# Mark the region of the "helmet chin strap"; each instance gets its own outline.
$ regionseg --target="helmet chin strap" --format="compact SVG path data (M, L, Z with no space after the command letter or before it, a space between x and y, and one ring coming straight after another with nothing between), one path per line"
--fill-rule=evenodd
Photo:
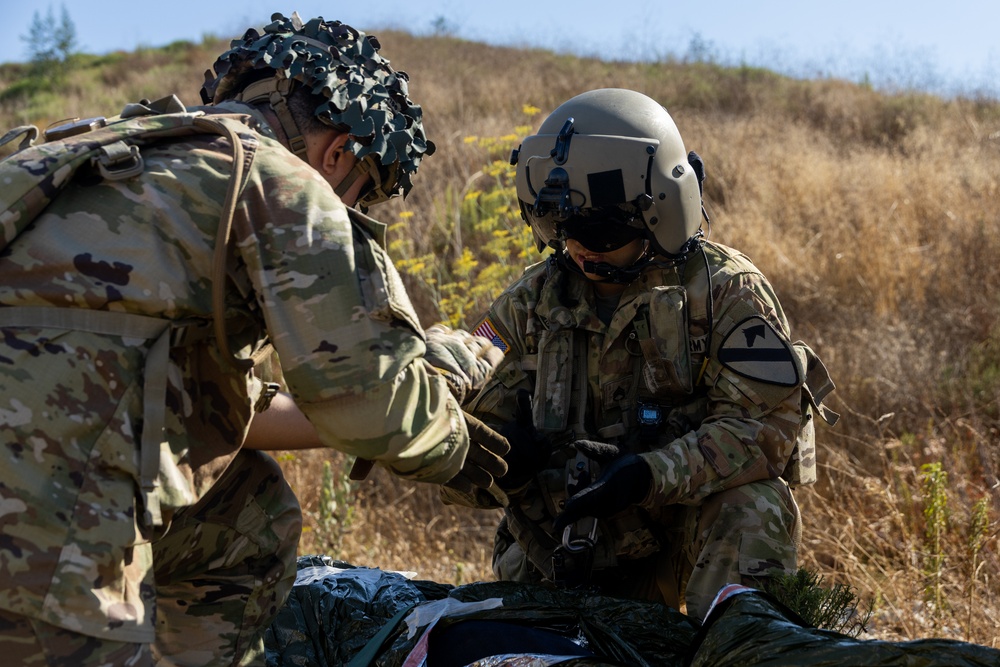
M355 162L351 170L338 185L334 188L335 192L339 197L343 197L359 177L373 172L377 175L377 169L373 169L373 165L370 159L363 159Z

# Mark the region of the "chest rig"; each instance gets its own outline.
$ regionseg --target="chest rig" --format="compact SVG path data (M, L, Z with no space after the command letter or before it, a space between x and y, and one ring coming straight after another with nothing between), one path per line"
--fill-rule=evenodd
M593 570L614 567L626 561L651 555L670 541L662 534L661 521L654 521L639 507L604 521L585 518L559 535L552 535L550 519L558 514L566 499L599 477L602 463L586 458L570 445L574 440L590 438L617 445L622 452L645 452L697 429L708 415L706 376L718 371L711 359L715 318L707 248L694 252L684 265L655 268L639 278L640 283L626 292L609 324L605 327L581 305L547 304L544 292L528 318L528 350L535 372L534 426L556 445L548 467L536 477L542 498L514 510L510 527L533 564L553 580L579 584ZM822 405L822 399L833 387L825 368L808 346L798 341L790 346L804 372L801 426L795 448L781 475L792 487L816 480L814 414L833 424L837 416ZM566 280L550 269L547 281Z
M697 252L686 264L649 271L638 279L637 289L627 291L608 325L601 324L585 305L550 307L542 324L537 314L529 319L529 327L537 330L534 417L535 428L551 437L592 437L640 452L640 439L648 439L668 423L671 414L698 400L708 356L712 325L709 279L703 254Z
M511 530L528 553L530 561L550 579L569 586L585 584L591 571L614 567L624 560L643 558L658 551L665 538L658 534L657 525L639 508L604 521L587 518L553 536L550 520L560 512L565 500L597 479L605 462L593 461L571 446L574 440L589 438L616 445L624 452L650 451L664 437L677 437L691 430L704 415L704 390L700 387L711 330L709 281L704 258L699 252L687 264L648 270L624 296L609 324L601 323L583 301L570 307L573 297L540 308L545 315L532 314L528 322L529 354L535 351L534 424L556 445L548 466L536 477L541 496L529 505L514 509ZM551 267L547 278L556 284L568 278Z

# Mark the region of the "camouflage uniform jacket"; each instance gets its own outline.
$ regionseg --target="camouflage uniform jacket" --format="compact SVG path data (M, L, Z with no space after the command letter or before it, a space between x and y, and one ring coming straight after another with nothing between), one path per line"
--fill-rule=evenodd
M244 105L204 108L205 113L242 113L242 120L232 119L245 150L245 176L237 203L229 252L226 303L229 346L246 358L268 338L277 352L285 382L326 446L378 461L405 478L443 483L459 471L469 442L460 410L444 379L423 360L425 337L393 265L383 250L377 223L355 222L325 179L276 140L263 118ZM137 522L138 446L142 428L144 339L29 326L0 328L0 443L0 608L76 631L122 641L152 642L153 585L148 541L158 535ZM124 311L173 320L209 321L212 316L212 272L215 238L233 161L226 140L206 133L171 140L141 149L146 168L139 176L115 182L77 178L5 249L0 265L0 305ZM218 478L241 446L262 382L230 365L209 337L171 348L167 376L165 431L159 466L159 499L167 521L171 509L193 504Z
M536 566L545 571L547 551L558 542L547 538L555 514L579 463L569 445L575 438L609 442L641 455L653 471L654 485L641 507L602 523L602 532L614 535L612 553L598 553L595 567L650 554L657 549L657 534L668 528L676 505L696 505L712 494L757 480L780 477L791 459L800 427L804 358L788 344L789 326L770 284L746 256L723 245L708 243L681 266L650 265L623 293L607 326L598 318L593 289L583 276L558 267L554 258L531 267L494 302L478 332L491 335L507 356L468 411L496 426L515 419L515 392L523 387L533 393L533 424L556 445L548 467L523 489L464 497L448 489L445 500L482 507L505 505L509 528ZM663 418L659 426L643 426L638 419L639 405L653 406ZM769 348L757 359L747 353L752 343ZM591 465L590 479L600 472Z

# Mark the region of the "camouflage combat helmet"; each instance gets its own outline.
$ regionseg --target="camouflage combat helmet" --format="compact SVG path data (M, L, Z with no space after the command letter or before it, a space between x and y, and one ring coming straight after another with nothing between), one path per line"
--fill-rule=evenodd
M431 155L434 145L425 139L421 107L408 98L408 77L405 72L395 71L379 53L380 45L376 38L337 21L327 22L321 16L303 24L296 13L290 19L276 12L262 33L251 28L215 61L214 72L208 70L201 94L204 103L209 104L231 99L252 103L268 102L280 121L293 152L305 158L305 141L288 108L286 99L298 85L308 86L312 93L326 100L315 108L315 116L320 122L350 134L346 147L359 159L355 169L336 190L342 195L358 177L367 173L374 180L374 187L362 195L359 202L364 208L408 192L412 186L411 179L424 155ZM270 69L274 76L260 76Z
M639 92L621 89L598 89L581 94L563 103L544 120L536 135L526 137L511 159L516 162L516 190L523 218L531 226L540 250L547 245L559 249L565 228L574 224L604 224L608 234L625 240L629 232L648 239L657 253L675 258L686 253L700 233L703 212L700 185L703 175L700 158L687 152L670 114L658 102Z

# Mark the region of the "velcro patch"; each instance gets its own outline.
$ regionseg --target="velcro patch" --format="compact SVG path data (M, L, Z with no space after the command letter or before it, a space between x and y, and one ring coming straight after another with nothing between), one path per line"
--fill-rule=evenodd
M488 317L473 332L473 334L488 339L493 345L499 349L506 355L509 350L509 345L497 331Z
M722 343L718 352L718 359L725 367L742 376L767 383L783 386L797 386L800 382L800 373L790 345L766 319L755 315L744 320L731 330Z

